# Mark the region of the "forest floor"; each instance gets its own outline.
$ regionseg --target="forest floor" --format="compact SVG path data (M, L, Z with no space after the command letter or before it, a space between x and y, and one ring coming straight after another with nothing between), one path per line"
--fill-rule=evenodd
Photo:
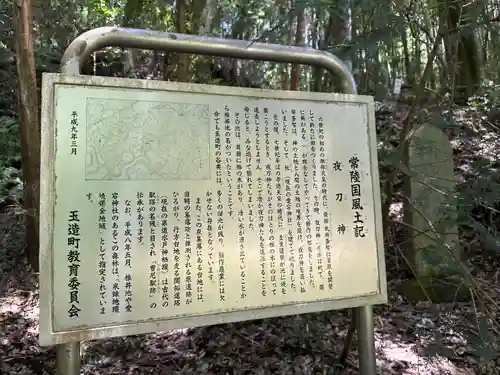
M349 324L347 311L327 312L254 321L86 342L82 346L82 374L108 375L113 374L143 375L194 374L359 374L355 342L347 360L347 367L341 371L336 365ZM426 302L411 303L396 292L407 277L400 266L400 251L394 239L388 239L387 256L389 304L375 307L376 350L380 374L415 375L500 375L500 332L495 328L499 323L494 303L485 302L490 311L489 319L497 322L490 327L488 343L479 339L481 329L477 311L478 301L438 304ZM3 207L0 218L0 375L31 375L54 374L56 349L38 346L38 276L29 270L21 256L23 239L21 213L13 208ZM488 255L483 246L470 238L464 246L468 260L466 264L475 280L491 301L500 301L498 256ZM499 143L487 129L473 125L474 129L455 142L457 170L471 170L466 166L481 159L490 159L490 169L497 167L492 164L498 155ZM390 126L394 124L393 113L381 120ZM460 121L475 122L471 116L465 113ZM462 176L464 183L469 183L471 176ZM481 357L489 357L487 361L481 361Z

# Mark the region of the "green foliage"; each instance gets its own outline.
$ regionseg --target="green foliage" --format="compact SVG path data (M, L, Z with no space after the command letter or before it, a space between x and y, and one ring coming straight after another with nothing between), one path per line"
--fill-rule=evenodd
M13 118L5 116L1 116L0 119L0 165L6 165L14 159L19 158L21 152L19 138L19 125L17 121Z
M476 111L484 113L494 108L498 108L500 105L500 85L488 80L484 82L481 88L481 94L473 96L468 100L468 105L476 110Z
M288 45L296 44L295 34L298 16L304 10L305 25L303 45L345 55L351 59L360 94L373 94L381 87L385 98L396 78L402 77L406 83L418 84L440 27L446 20L439 10L441 1L377 1L373 0L347 1L319 0L276 1L260 0L221 0L206 2L200 21L210 23L207 34L223 37L244 39L250 41L278 43ZM92 28L113 25L173 32L176 17L173 0L44 0L35 2L36 46L36 65L38 71L57 71L60 57L69 43L82 33ZM458 223L464 239L474 244L479 241L483 251L500 256L500 220L494 215L500 208L500 183L498 179L498 163L477 151L467 162L456 167L461 179L456 197L458 204L457 217L447 217L436 226L445 227L452 221ZM20 190L20 150L18 124L16 118L15 65L1 65L14 56L10 14L12 5L10 1L0 0L0 135L0 195L8 195ZM486 84L469 100L468 113L473 111L483 124L500 105L500 76L498 72L500 61L500 25L490 21L499 10L490 4L489 9L479 9L479 21L472 19L468 21L476 26L485 58L484 74L491 84ZM419 177L404 162L398 146L401 114L391 108L390 118L377 121L380 128L379 155L382 187L388 180L389 171L398 170L392 202L401 203L401 182L404 177ZM239 61L239 75L264 87L281 89L290 77L290 67L280 63ZM452 67L461 61L447 61L447 47L454 44L455 35L446 40L432 66L433 74L428 86L436 92L446 92L451 85ZM331 91L333 86L330 73L302 65L300 78L301 89ZM207 58L191 58L191 75L194 82L227 85L227 79L215 78L206 68L212 61ZM488 322L478 314L477 324L479 333L475 353L485 361L492 358L492 335L488 333ZM461 116L451 113L448 117L443 116L434 124L446 132L472 132L470 122L456 120ZM455 273L460 273L466 291L476 288L467 263L455 264ZM105 53L103 67L120 62L122 55L117 48ZM187 1L187 30L193 30L193 1ZM156 77L162 77L163 54L159 54L159 60L154 68ZM422 293L420 284L412 283L411 288L417 295ZM488 121L496 137L500 133L494 121ZM138 62L138 70L143 69L151 55L146 54L145 61ZM477 138L476 142L493 143L492 138ZM382 189L382 200L388 199L387 191ZM432 262L440 263L440 257L431 258ZM442 205L443 212L449 207L447 202ZM416 97L413 90L408 101ZM413 118L412 124L421 121ZM206 12L209 6L213 12Z
M17 194L21 184L20 158L21 152L19 137L19 125L17 121L10 117L4 116L0 118L0 199L6 195Z

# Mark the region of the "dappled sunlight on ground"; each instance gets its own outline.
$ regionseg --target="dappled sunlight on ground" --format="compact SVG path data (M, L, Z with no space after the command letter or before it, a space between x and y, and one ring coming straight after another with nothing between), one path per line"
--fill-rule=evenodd
M476 373L470 369L460 368L449 359L440 355L435 355L430 358L423 355L419 354L419 346L423 344L419 341L413 343L409 342L403 342L391 337L383 337L387 335L377 335L377 340L376 345L379 356L378 361L380 367L384 368L388 368L402 375L446 374L451 375L473 375Z
M347 315L343 312L322 313L263 320L193 329L184 329L82 343L82 374L159 374L305 374L329 374L335 366L349 322ZM453 305L436 307L429 304L412 305L392 296L394 308L382 307L376 310L376 343L378 364L383 374L408 375L479 375L468 366L470 351L468 341L460 334L465 315L461 313L466 306ZM0 373L33 375L53 374L55 359L55 349L38 347L38 297L36 291L10 290L11 295L0 300L0 357L6 358L0 366ZM347 360L347 367L342 374L358 374L355 345ZM441 348L433 348L436 332L440 332Z

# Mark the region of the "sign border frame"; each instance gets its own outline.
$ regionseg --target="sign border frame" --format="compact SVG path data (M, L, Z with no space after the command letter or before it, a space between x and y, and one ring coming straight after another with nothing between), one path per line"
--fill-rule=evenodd
M43 73L41 91L41 147L39 231L40 241L40 292L39 339L41 346L57 345L74 342L166 331L174 329L198 327L315 312L353 308L362 306L388 303L388 299L381 205L381 199L374 199L376 248L378 264L378 292L374 294L324 301L257 308L245 310L169 319L156 319L126 322L122 324L62 331L53 331L53 239L55 192L55 110L55 86L59 84L66 85L88 86L197 93L221 96L243 96L255 98L295 100L304 100L304 95L311 101L356 103L367 106L368 137L369 141L370 167L374 197L381 197L378 165L377 142L374 111L374 99L370 96L344 94L245 88L124 78L78 75L78 76L55 73Z

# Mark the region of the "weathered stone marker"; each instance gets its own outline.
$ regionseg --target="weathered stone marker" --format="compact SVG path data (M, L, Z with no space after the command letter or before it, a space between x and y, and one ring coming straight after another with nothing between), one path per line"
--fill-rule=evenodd
M410 226L410 236L407 256L419 281L423 282L424 286L430 286L432 279L441 279L456 275L458 271L460 256L458 237L456 195L456 178L454 172L453 153L451 145L446 135L439 129L431 125L425 125L415 132L410 142L409 153L409 169L411 173L410 186L410 206L406 212L405 222ZM435 293L431 291L429 295L433 294L436 299L448 299L453 297L443 297L441 292ZM454 295L453 288L446 288Z

